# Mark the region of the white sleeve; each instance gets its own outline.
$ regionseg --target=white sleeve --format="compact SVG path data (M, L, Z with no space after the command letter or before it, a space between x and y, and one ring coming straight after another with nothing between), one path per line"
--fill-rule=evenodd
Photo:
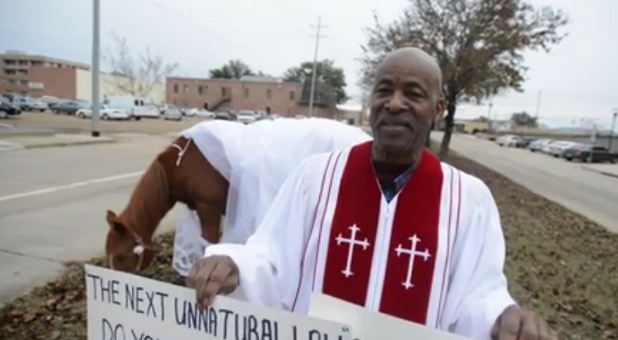
M239 268L240 278L240 286L232 293L230 297L273 308L290 310L299 281L304 247L311 233L311 218L315 208L310 199L307 189L305 174L309 171L304 170L306 162L302 162L300 166L293 171L283 184L263 220L255 232L244 245L228 244L212 245L206 249L205 256L216 255L225 255L230 256Z
M458 240L454 247L455 262L451 272L452 278L447 296L447 305L445 318L440 326L454 333L478 340L490 340L490 334L491 328L497 319L508 306L516 304L508 291L507 280L503 272L505 257L505 242L498 209L490 191L484 183L474 177L471 182L471 189L474 193L475 201L469 206L471 213L471 217L463 230L463 235L458 235Z

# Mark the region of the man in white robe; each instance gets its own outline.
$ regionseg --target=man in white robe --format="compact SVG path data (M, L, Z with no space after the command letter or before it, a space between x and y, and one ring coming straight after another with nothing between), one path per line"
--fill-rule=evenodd
M286 181L259 228L244 245L216 245L208 248L189 276L190 284L195 287L198 302L208 306L217 294L227 294L263 305L303 313L307 313L311 292L322 293L386 314L475 339L524 340L554 339L546 322L517 306L507 290L507 281L503 273L505 246L498 209L489 190L483 182L440 161L423 147L428 131L445 109L441 93L441 72L436 62L420 49L406 48L390 53L378 67L371 99L371 124L375 139L344 150L307 158Z
M181 133L185 137L191 139L209 162L229 183L225 223L221 239L222 243L244 243L259 225L283 182L304 158L313 155L345 148L371 139L371 136L359 128L328 119L313 118L304 120L290 119L264 120L248 125L227 121L209 121L197 124ZM203 255L209 243L201 237L201 225L196 213L184 205L177 208L179 213L174 246L173 267L182 276L186 277L193 266Z

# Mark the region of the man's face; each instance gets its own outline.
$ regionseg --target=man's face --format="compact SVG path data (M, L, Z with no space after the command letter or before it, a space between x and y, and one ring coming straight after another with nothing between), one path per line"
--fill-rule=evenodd
M437 114L442 112L443 104L438 94L439 81L434 73L420 64L413 61L389 62L379 68L371 98L370 124L372 128L375 141L384 152L396 156L403 156L411 154L420 149L424 144L427 135Z

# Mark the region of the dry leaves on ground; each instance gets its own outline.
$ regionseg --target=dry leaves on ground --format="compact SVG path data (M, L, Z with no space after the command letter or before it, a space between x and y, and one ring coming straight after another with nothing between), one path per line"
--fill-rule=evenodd
M453 155L449 160L453 165L484 180L493 192L501 213L508 250L506 271L510 284L510 289L517 301L547 318L553 327L560 332L560 340L618 340L618 235L609 233L594 223L532 193L502 176L467 159ZM67 273L59 279L35 290L0 309L0 338L8 340L71 339L86 339L85 288L83 265L79 263L68 264ZM171 268L171 251L173 235L168 234L159 239L164 248L152 267L143 275L162 281L183 284ZM102 266L102 259L95 259L91 263Z

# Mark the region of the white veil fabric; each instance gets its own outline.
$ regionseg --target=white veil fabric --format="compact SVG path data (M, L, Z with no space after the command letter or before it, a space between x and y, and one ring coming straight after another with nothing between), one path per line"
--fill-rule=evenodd
M244 243L259 225L285 179L306 157L349 147L370 140L371 136L359 128L328 119L314 118L300 120L283 118L275 120L265 120L247 125L226 121L211 121L200 123L182 132L183 137L191 138L205 157L229 182L226 216L226 222L221 242L228 243ZM174 268L185 277L196 259L194 252L196 247L183 244L189 242L201 233L199 222L193 212L184 210L178 226L174 251ZM208 244L202 240L201 255ZM195 221L187 221L189 212ZM190 254L182 249L192 249Z

